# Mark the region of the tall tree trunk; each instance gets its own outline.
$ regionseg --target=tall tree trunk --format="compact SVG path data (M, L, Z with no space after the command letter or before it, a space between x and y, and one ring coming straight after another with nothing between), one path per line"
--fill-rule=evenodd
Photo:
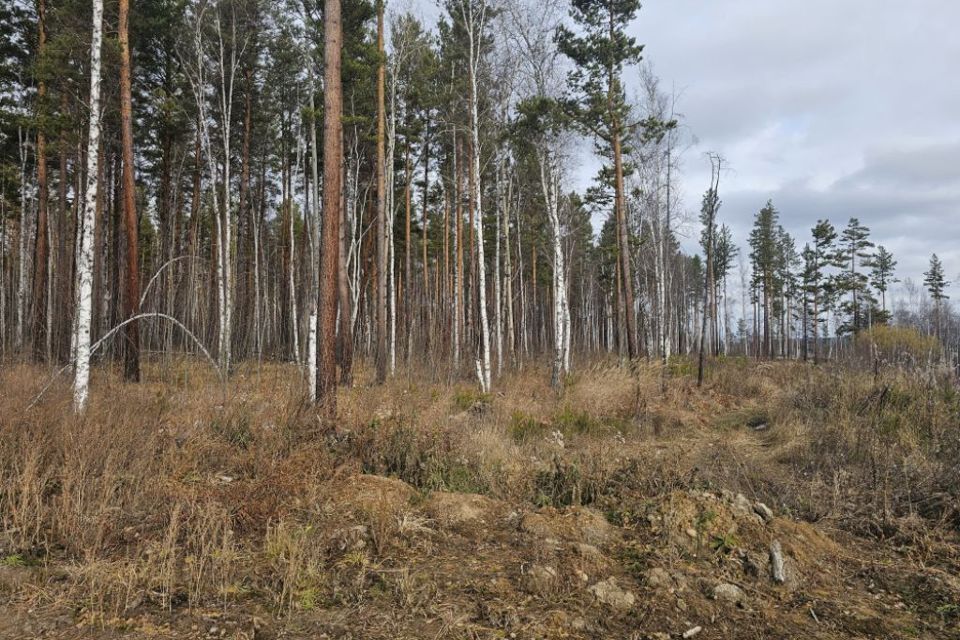
M624 310L626 341L628 358L632 360L638 357L637 334L637 329L634 305L632 267L630 253L629 233L626 217L624 194L624 181L621 142L618 128L615 124L613 130L613 150L615 170L615 199L614 203L617 226L619 259L621 275L622 303Z
M244 71L244 97L243 136L241 144L241 170L239 190L238 217L238 249L242 257L238 260L242 281L243 306L240 313L241 321L240 328L242 349L246 351L251 331L256 331L256 327L251 324L250 301L253 296L253 270L251 266L253 250L253 206L251 201L250 188L251 161L250 152L252 130L252 96L253 90L252 71L249 65Z
M21 203L19 233L17 302L17 311L15 341L15 346L18 353L22 353L24 346L24 329L27 319L28 297L27 293L28 279L27 271L28 267L28 255L29 247L28 242L30 222L27 171L27 153L28 135L18 126L18 134L20 154Z
M403 304L404 312L404 321L406 332L406 350L405 359L408 366L410 365L413 346L413 333L412 310L413 294L411 251L411 213L412 169L410 159L410 140L407 138L405 152L405 185L404 190L405 224L404 284L406 291ZM428 290L424 290L422 299L425 305L428 298Z
M336 356L337 276L339 261L339 235L341 200L342 125L341 54L342 32L340 0L324 0L324 148L323 223L321 243L321 281L319 287L319 348L317 374L317 398L329 419L336 416Z
M511 357L511 365L514 353L515 341L513 298L512 286L513 274L511 257L510 230L510 209L512 201L512 187L513 181L511 176L508 185L503 217L504 255L504 303L506 307L506 338L507 350Z
M339 212L340 222L338 230L339 248L337 280L340 310L339 316L340 320L339 348L340 364L340 383L345 386L351 386L353 382L352 372L354 339L353 306L350 294L348 272L347 227L347 208L342 205ZM352 235L350 241L352 245Z
M491 388L490 336L486 297L486 266L484 254L483 217L481 190L480 155L481 151L479 133L480 128L479 117L478 74L480 63L481 40L483 36L486 16L486 4L482 2L478 13L472 3L465 2L462 6L464 22L468 31L469 77L469 104L471 135L470 145L471 167L470 195L471 201L471 212L475 215L476 253L478 308L480 327L479 353L476 359L476 368L482 392L487 393ZM471 252L475 248L471 244ZM471 291L471 298L475 297Z
M497 365L496 372L497 376L501 375L503 364L503 328L501 266L501 221L504 201L502 192L503 164L502 156L500 156L497 163L496 172L495 207L495 248L493 281L494 279L494 331L496 346Z
M562 248L562 242L555 168L547 151L540 151L540 181L551 229L551 236L553 251L553 306L554 352L551 382L553 387L559 389L562 381L562 375L566 373L567 355L566 316L566 291L565 258Z
M427 249L429 177L430 153L430 123L428 117L424 140L424 183L422 209L421 247L422 259L423 283L423 304L425 308L425 314L423 331L424 335L424 352L428 351L433 343L431 339L431 332L433 328L433 310L432 301L429 294L430 289L429 278L429 267ZM448 216L449 206L444 211L444 270L444 285L449 294L448 268L449 264L448 246L449 240ZM437 274L439 278L439 268Z
M120 101L123 166L122 170L124 222L126 238L126 278L125 321L139 314L140 290L139 276L138 225L135 198L131 89L131 63L128 26L129 18L129 0L119 0L118 35L121 62L120 75ZM125 350L125 377L131 381L138 382L140 378L140 364L139 359L140 343L139 320L133 320L125 326L126 339Z
M319 159L316 130L315 88L313 80L312 65L310 75L309 97L310 117L309 121L311 150L311 203L313 207L310 224L310 286L308 360L308 378L310 398L316 397L317 338L319 283L319 273L318 269L320 236L319 231L320 218L318 185L319 179ZM336 242L339 246L339 235Z
M54 288L56 300L70 300L69 285L69 267L72 260L72 253L68 255L67 246L68 232L67 193L68 180L67 173L67 148L66 131L64 126L59 134L58 147L59 164L57 221L55 225L57 242L54 267L51 277L55 284ZM67 359L69 341L72 337L72 325L69 316L72 311L69 305L51 319L55 332L53 337L54 355L60 361ZM68 104L66 92L61 92L61 113L66 115Z
M454 246L455 260L454 287L454 312L453 351L454 367L459 373L460 363L460 354L462 343L464 308L463 261L463 242L462 181L460 165L457 161L459 156L459 148L456 143L456 134L454 129L453 159L455 214Z
M92 294L93 240L95 231L99 173L98 169L100 128L100 82L103 0L93 0L90 74L91 79L89 104L90 110L87 152L86 187L82 223L79 227L80 245L77 265L78 291L75 333L76 356L74 386L74 410L79 413L83 411L87 403L90 357Z
M37 200L37 218L34 255L34 272L32 301L33 345L35 356L39 361L45 361L48 357L47 315L48 241L48 192L45 135L43 129L42 117L37 131L36 150L37 176L38 193ZM42 59L46 46L46 0L37 0L38 20L38 44L37 57ZM38 82L37 101L41 114L45 108L46 86L42 79Z
M387 344L387 288L388 280L387 257L386 221L387 213L385 139L385 64L384 41L384 0L377 0L377 48L380 58L377 71L377 111L376 156L377 205L376 236L377 258L376 333L376 381L381 384L386 380L388 363Z

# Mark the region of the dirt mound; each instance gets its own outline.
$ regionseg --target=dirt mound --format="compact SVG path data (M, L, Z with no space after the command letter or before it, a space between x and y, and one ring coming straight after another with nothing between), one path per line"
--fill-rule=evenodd
M482 495L451 492L433 492L426 499L422 507L426 514L441 526L459 530L474 529L493 525L504 518L508 508L506 504Z
M351 476L334 488L331 498L336 506L366 515L375 514L395 516L410 508L411 503L417 495L416 490L408 484L400 480L381 476L363 474Z
M586 507L572 507L561 510L550 507L545 507L537 511L524 514L519 523L520 530L543 541L555 541L578 542L598 546L611 542L617 535L616 530L600 512Z
M723 568L720 576L734 579L772 583L786 589L795 589L801 585L805 576L816 573L819 564L828 558L836 558L839 546L811 525L777 517L766 505L746 499L741 493L674 491L649 503L640 524L654 540L654 554L659 562L692 566L705 561ZM655 586L662 586L676 580L658 574L647 578Z

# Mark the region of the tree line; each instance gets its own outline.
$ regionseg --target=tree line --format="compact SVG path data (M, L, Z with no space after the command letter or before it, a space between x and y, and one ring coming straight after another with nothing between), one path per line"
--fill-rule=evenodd
M802 251L784 230L772 202L758 212L749 242L750 274L721 214L722 157L712 154L713 178L701 205L703 256L682 251L679 233L689 225L676 178L690 141L675 96L664 91L628 29L640 9L638 0L445 0L435 25L387 7L382 0L162 0L130 6L129 0L13 0L0 7L0 28L9 36L0 47L0 342L4 355L26 356L75 371L78 407L84 405L90 357L120 360L128 380L138 380L143 353L202 352L225 378L239 360L272 359L301 364L312 397L334 412L337 385L351 385L355 357L371 358L380 383L405 365L428 364L447 377L474 377L485 393L504 369L548 356L556 386L571 369L572 354L611 352L631 360L693 353L822 358L839 348L835 339L892 320L886 299L897 262L855 218L839 234L827 220L817 224ZM936 261L927 276L937 336L957 336L942 268ZM602 168L585 193L571 188L584 141L592 143ZM739 258L740 282L729 283Z

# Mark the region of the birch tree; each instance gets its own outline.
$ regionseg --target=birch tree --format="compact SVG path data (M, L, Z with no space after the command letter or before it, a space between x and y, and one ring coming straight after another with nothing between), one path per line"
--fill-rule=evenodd
M385 81L386 66L384 46L384 0L377 0L377 50L380 58L377 69L377 95L376 171L377 191L376 208L377 285L376 300L376 379L379 384L386 380L388 365L387 340L388 336L387 317L387 286L388 282L387 241L387 191L385 137L386 132Z
M492 8L486 0L456 0L456 4L452 6L451 11L465 32L467 41L468 103L470 138L470 164L469 197L474 215L474 230L476 241L478 312L480 323L480 337L475 362L477 377L482 392L487 393L491 389L492 381L490 346L490 334L486 290L486 264L484 246L481 171L480 115L479 111L478 78L485 51L486 33Z
M77 265L77 308L74 340L76 356L74 384L74 410L79 413L84 410L87 403L90 363L91 321L93 301L93 241L96 222L99 171L98 167L100 139L100 89L103 0L93 0L92 33L90 55L90 91L89 104L90 112L88 130L86 184Z
M571 324L569 310L566 257L563 249L564 236L560 216L560 183L565 157L565 149L569 140L567 122L560 105L564 85L559 64L559 51L551 45L554 34L561 21L557 2L547 2L538 6L515 4L510 7L510 37L515 47L520 51L529 97L518 105L519 125L518 138L532 145L538 171L540 189L549 224L553 270L552 279L552 310L554 346L551 382L556 389L560 387L563 375L569 373Z

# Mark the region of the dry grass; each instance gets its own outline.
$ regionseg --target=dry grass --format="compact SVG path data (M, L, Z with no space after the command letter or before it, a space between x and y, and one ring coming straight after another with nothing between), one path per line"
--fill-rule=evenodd
M591 608L580 576L602 571L643 585L642 568L656 562L686 570L687 582L732 573L731 565L694 561L651 523L668 507L678 523L703 516L699 491L731 490L773 506L777 512L819 528L798 530L786 519L778 531L807 541L786 541L798 566L817 563L811 540L825 533L835 537L836 582L810 578L810 587L845 598L842 580L867 588L873 574L853 575L847 563L895 563L885 589L906 604L890 637L911 637L908 627L943 638L960 613L949 605L960 595L960 586L938 574L935 588L917 589L921 565L948 575L958 570L959 398L955 383L886 371L879 379L847 369L735 360L717 362L699 391L680 360L665 373L652 365L630 370L607 363L582 366L558 396L541 367L504 374L490 397L479 397L469 385L435 385L427 373L405 372L381 388L371 386L363 369L354 388L343 391L339 424L322 425L304 399L304 384L295 367L244 364L224 389L209 371L185 359L146 367L144 384L126 385L111 371L96 371L89 413L80 418L71 414L67 387L54 385L35 408L26 408L47 382L41 370L23 365L0 367L0 585L20 611L70 613L69 624L135 636L151 625L190 637L215 625L233 637L269 637L270 628L309 638L318 631L360 637L489 637L516 628L545 637L629 636L638 620ZM596 561L543 547L543 535L525 532L522 514L536 512L562 519L582 505L596 509L617 525L618 534ZM772 637L791 637L770 606L781 596L758 586L756 611L741 622ZM650 596L643 628L685 623L670 600ZM743 553L768 540L741 522L741 538L718 530L710 535ZM433 492L485 495L450 515L426 498ZM818 627L821 637L845 637L853 626ZM892 540L901 550L892 557L881 545Z

